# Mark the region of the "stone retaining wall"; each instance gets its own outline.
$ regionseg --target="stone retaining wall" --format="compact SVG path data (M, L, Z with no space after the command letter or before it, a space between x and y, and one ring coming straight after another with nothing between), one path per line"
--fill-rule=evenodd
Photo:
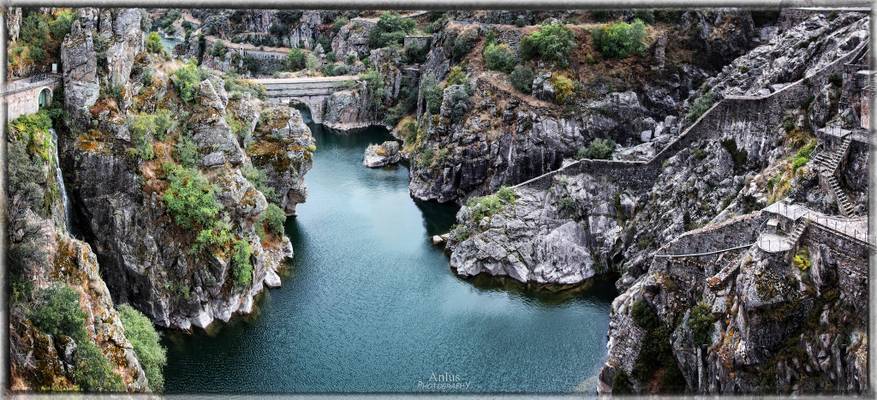
M863 47L868 45L867 41L814 74L801 79L773 93L763 96L727 96L714 105L672 142L647 162L639 162L608 160L579 160L557 170L545 174L515 186L546 188L551 185L551 178L556 174L571 175L587 173L642 190L650 188L660 172L665 161L698 140L719 136L728 129L736 125L746 124L751 133L768 133L770 129L782 123L785 110L799 108L808 102L812 94L824 85L832 75L842 73L845 65L859 53Z

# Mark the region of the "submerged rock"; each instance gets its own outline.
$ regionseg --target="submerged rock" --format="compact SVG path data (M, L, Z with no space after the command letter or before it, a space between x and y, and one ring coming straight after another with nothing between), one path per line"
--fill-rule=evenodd
M367 147L364 153L363 165L370 168L377 168L398 163L401 159L400 144L395 141L387 141L381 144L372 144Z

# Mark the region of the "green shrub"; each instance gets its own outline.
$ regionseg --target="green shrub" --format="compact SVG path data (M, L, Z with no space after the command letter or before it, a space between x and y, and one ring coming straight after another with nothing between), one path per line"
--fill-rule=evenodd
M68 336L77 341L88 340L84 325L86 314L81 310L79 293L65 284L55 284L39 291L37 295L36 302L29 316L34 325L44 332L53 336Z
M577 158L582 159L609 159L614 151L616 145L614 141L610 139L596 138L590 142L589 147L578 149Z
M271 203L261 217L264 225L267 227L269 232L277 236L282 236L284 233L284 226L286 219L286 214L280 207L272 203Z
M57 9L51 13L45 13L37 9L23 9L23 17L21 21L18 40L8 44L8 66L11 71L22 72L29 72L30 67L47 65L59 58L61 44L65 36L69 31L76 14L70 9Z
M148 379L150 389L154 392L163 392L164 382L163 369L167 363L166 350L160 343L159 336L149 319L141 313L127 304L119 306L119 313L125 329L125 335L131 343Z
M194 61L190 61L175 71L171 79L181 99L187 103L193 103L198 92L200 83L203 79L203 73Z
M472 50L479 38L479 29L466 29L458 33L454 39L451 51L451 57L453 61L459 61Z
M176 123L173 115L170 110L164 109L159 109L154 113L155 132L156 136L161 140L165 140L167 134L175 127Z
M222 40L216 40L213 45L210 52L211 56L218 58L223 58L227 54L228 50L225 44Z
M164 203L176 224L183 228L189 229L212 226L222 207L216 199L214 186L207 181L197 169L167 163L162 166L169 184L162 197Z
M73 378L75 383L85 392L120 392L125 390L121 377L114 371L113 367L94 342L87 340L78 342L74 358L75 366L73 370Z
M368 44L372 49L395 45L401 45L406 35L414 30L415 26L415 21L408 18L404 18L395 12L384 12L380 17L374 29L369 33Z
M522 57L526 59L540 58L545 61L552 62L560 66L564 66L568 65L570 54L576 44L574 33L563 24L555 22L556 23L542 24L538 30L526 36L521 40L520 49Z
M146 48L148 52L158 54L164 54L165 50L162 44L160 36L157 32L150 32L147 37L146 42Z
M248 287L252 281L253 268L251 262L251 254L252 252L250 244L245 240L238 240L234 243L232 259L232 273L235 284L239 287Z
M470 210L472 217L474 221L479 221L485 218L489 218L506 207L507 205L514 204L517 198L517 194L511 188L503 186L496 193L480 197L475 197L469 200L466 205Z
M53 158L54 146L51 135L49 131L52 127L52 122L48 112L42 110L36 113L24 115L17 118L10 123L13 137L26 143L27 149L30 154L38 156L45 162L49 162Z
M688 112L685 117L686 120L690 122L694 122L704 114L708 110L714 105L715 101L715 95L710 91L701 96L694 100L690 107Z
M129 120L129 125L132 143L135 147L135 152L142 160L150 160L154 158L153 143L153 136L156 131L156 120L154 116L148 114L142 113L132 116Z
M236 74L229 72L224 77L224 86L229 95L230 98L240 98L243 94L248 94L260 99L264 100L266 95L266 88L262 85L248 80L242 79Z
M200 158L200 154L197 146L187 134L181 134L174 146L174 159L185 168L193 168L198 165Z
M447 86L456 85L468 85L468 76L461 66L458 65L451 68L448 74L447 79Z
M333 22L333 31L337 33L339 31L348 23L349 23L349 19L347 17L341 16L336 18Z
M808 249L805 247L803 247L797 251L793 258L793 262L794 266L802 272L808 271L812 264L809 253Z
M231 231L232 227L228 221L218 219L213 221L211 225L203 229L199 230L192 247L193 255L205 251L219 251L224 250L229 243L234 239Z
M423 79L422 87L423 95L427 110L432 114L437 114L440 110L442 99L443 89L436 81L432 75L428 75Z
M575 91L575 83L570 78L563 74L555 73L549 79L555 90L555 99L557 103L564 104L571 100Z
M710 344L713 327L713 325L716 320L713 315L710 308L707 304L701 302L695 305L691 310L689 318L689 327L691 328L693 343L698 346Z
M532 91L532 85L535 75L532 69L522 65L517 65L510 75L510 81L513 87L523 93L530 94Z
M489 69L509 73L514 69L517 62L514 52L505 44L489 44L484 48L483 55L486 67Z
M386 94L386 86L382 76L375 68L371 68L364 73L360 75L360 79L366 82L366 86L371 96L371 102L370 107L372 110L376 110L380 109Z
M280 200L276 195L274 188L267 183L267 176L262 170L254 166L244 166L241 170L245 178L253 184L253 186L263 194L270 203L278 203Z
M812 153L816 145L816 140L811 140L799 149L796 153L792 160L792 167L793 171L797 171L797 169L806 164L810 161Z
M646 50L645 39L646 35L645 28L645 23L636 18L633 23L617 22L592 30L592 37L595 45L602 55L607 58L624 58L634 54L641 54Z

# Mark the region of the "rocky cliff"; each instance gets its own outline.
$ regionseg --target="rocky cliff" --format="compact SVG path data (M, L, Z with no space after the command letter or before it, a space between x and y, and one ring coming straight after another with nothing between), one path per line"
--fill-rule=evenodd
M12 123L7 139L9 167L8 172L8 223L6 227L8 259L9 352L10 388L16 391L68 391L72 390L145 392L151 389L161 390L160 382L149 382L134 348L126 336L125 328L108 289L101 277L97 258L90 245L73 237L65 222L69 211L64 202L66 194L58 165L56 142L50 132L51 122L46 111L35 115L22 117Z
M144 51L139 10L124 9L108 12L82 8L64 47L65 107L70 117L72 138L63 150L72 172L72 192L86 222L86 236L94 245L104 278L116 302L129 302L149 316L157 325L176 328L205 327L215 320L227 321L234 313L248 313L262 288L281 284L277 273L293 250L283 233L266 232L269 204L265 192L291 215L295 204L304 200L303 174L309 169L313 140L296 111L265 110L255 97L260 93L246 84L191 65L168 60L162 54ZM248 103L250 116L237 113L241 103Z
M610 270L623 274L616 285L624 291L612 304L608 361L601 375L601 391L617 393L765 393L860 392L866 390L867 354L864 319L854 317L862 307L866 290L867 250L861 241L812 224L802 232L791 222L782 229L791 239L768 235L767 220L784 221L785 215L761 210L772 204L799 204L823 221L838 213L837 192L825 186L822 160L840 148L840 139L824 132L859 129L854 72L843 66L862 54L868 38L868 17L858 13L816 14L731 62L684 102L683 128L678 137L639 162L604 161L556 162L562 171L523 186L470 200L458 215L458 224L450 235L451 268L463 276L490 274L535 284L571 285ZM866 156L854 147L842 157L839 175L847 178ZM862 198L861 186L844 177L842 197ZM655 255L704 253L704 255L667 258Z

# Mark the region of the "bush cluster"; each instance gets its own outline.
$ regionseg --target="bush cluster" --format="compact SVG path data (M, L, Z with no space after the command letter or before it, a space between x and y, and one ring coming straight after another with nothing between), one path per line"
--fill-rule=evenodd
M453 61L459 61L472 50L479 38L479 29L473 28L466 29L458 33L454 38L452 42L451 53L451 57Z
M252 281L253 267L251 261L252 248L247 240L239 239L234 242L231 263L232 261L232 273L235 284L239 287L248 287Z
M645 28L645 23L636 18L633 23L619 22L613 23L593 30L592 35L593 41L602 55L607 58L624 58L634 54L640 54L646 50L645 39L646 35Z
M536 31L522 38L520 51L523 58L527 59L540 58L545 61L552 62L560 66L564 66L568 65L570 54L576 43L574 33L560 22L544 24Z
M514 52L510 49L508 45L491 43L484 48L483 55L486 67L489 69L509 73L514 69L517 62Z
M614 141L610 139L596 138L590 142L589 146L578 149L577 158L582 159L609 159L614 151L616 145Z
M215 188L201 174L197 169L166 163L163 168L168 182L168 186L162 197L164 203L176 224L185 229L193 229L212 226L222 208L215 196Z
M564 104L571 100L575 92L575 83L570 78L563 74L556 73L551 75L549 80L555 91L555 101L559 104Z
M82 390L91 392L106 391L118 391L125 390L120 376L114 372L112 366L97 346L88 336L85 326L85 313L81 308L79 294L69 286L62 284L56 284L40 291L37 296L36 301L30 313L29 317L37 328L53 336L69 336L76 342L76 351L74 357L75 367L72 372L74 381Z
M502 186L496 193L480 197L475 197L469 200L466 205L470 210L472 217L474 221L480 221L484 218L489 218L507 206L514 203L517 199L517 194L510 187Z
M288 53L285 62L285 66L287 70L294 71L298 71L306 68L306 55L304 51L298 48L292 48Z
M9 44L8 53L8 66L11 71L27 72L32 66L49 65L51 61L58 58L61 44L65 36L69 31L75 16L73 9L57 9L50 13L44 13L36 9L25 9L23 18L21 22L18 40Z
M163 392L164 382L163 369L167 363L166 350L160 343L159 336L151 322L145 315L125 303L118 309L125 331L126 336L130 341L139 360L146 374L150 389L154 392Z
M695 345L707 345L711 342L711 338L714 322L716 321L709 306L702 302L695 305L691 310L689 318L689 323L692 333L692 338Z
M526 66L519 65L514 68L509 77L512 86L519 91L526 94L530 94L532 91L532 85L535 75L532 69Z
M369 34L368 42L369 47L373 49L396 45L401 45L406 35L414 30L415 26L415 21L408 18L404 18L395 12L385 12L380 17L375 27Z
M693 101L685 117L686 121L692 123L702 116L707 111L715 104L715 96L713 92L709 91Z
M156 32L151 32L147 35L146 44L146 48L148 52L158 54L164 54L165 50L162 44L160 35Z
M205 77L203 72L194 61L190 61L175 71L171 79L181 99L187 103L193 103L198 92L200 83Z

